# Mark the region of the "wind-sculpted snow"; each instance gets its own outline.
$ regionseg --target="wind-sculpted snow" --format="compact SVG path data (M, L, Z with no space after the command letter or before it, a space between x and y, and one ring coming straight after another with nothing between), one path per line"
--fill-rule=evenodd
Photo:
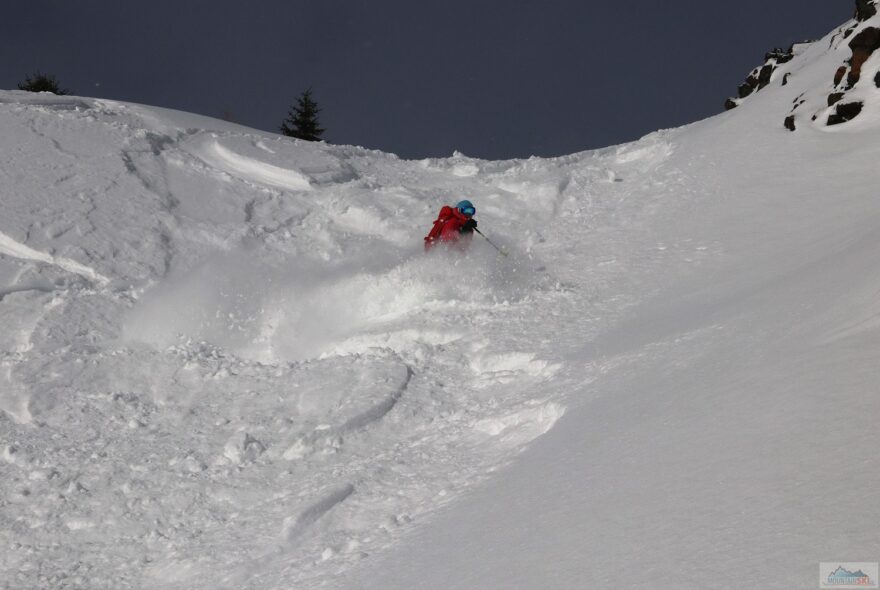
M291 190L308 190L312 187L309 180L303 173L279 167L234 153L218 143L213 143L202 156L209 163L239 178Z
M97 283L101 285L106 285L109 281L107 278L94 271L95 270L75 261L63 258L57 258L47 254L35 250L14 240L0 232L0 254L10 257L42 262L59 267L71 273L79 275Z

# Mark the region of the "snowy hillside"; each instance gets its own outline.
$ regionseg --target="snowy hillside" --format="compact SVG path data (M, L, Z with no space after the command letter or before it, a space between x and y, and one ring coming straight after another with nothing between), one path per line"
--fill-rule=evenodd
M669 144L659 136L646 144L554 161L479 162L458 155L450 160L410 162L363 149L304 144L189 115L99 100L3 93L0 120L4 142L2 235L3 407L3 529L14 549L3 556L3 569L15 587L279 587L319 579L390 545L409 528L480 481L530 441L549 429L564 412L564 400L585 376L553 361L561 337L578 344L633 299L606 287L625 278L628 269L615 261L617 222L571 249L569 241L608 206L636 227L642 205L616 202L616 173L641 177L668 155ZM478 202L484 231L512 250L504 259L484 242L475 244L469 256L423 255L421 241L440 205L465 195ZM581 285L581 248L589 248L594 261L589 285ZM579 225L558 226L565 212L578 213ZM705 255L695 244L680 246L698 258ZM665 250L649 250L648 259L667 257ZM591 310L577 326L564 323Z
M861 78L848 91L865 104L860 117L834 126L799 116L796 134L782 127L793 104L818 112L836 69L853 54L841 37L852 21L777 66L764 87L728 113L687 127L654 133L632 144L560 158L488 162L463 156L410 162L362 148L303 143L198 116L106 100L0 91L0 542L0 579L7 588L170 589L405 588L814 587L819 561L876 561L879 557L878 399L880 204L875 187L880 145L876 54L860 64ZM421 242L440 206L462 198L474 201L481 230L511 251L505 258L477 237L468 254L423 254ZM874 15L857 26L880 26Z

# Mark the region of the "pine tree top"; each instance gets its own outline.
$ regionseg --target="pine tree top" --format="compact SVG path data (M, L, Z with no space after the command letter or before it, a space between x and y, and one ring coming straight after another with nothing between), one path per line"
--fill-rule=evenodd
M319 141L325 129L320 126L318 115L322 110L312 98L312 88L303 92L297 99L297 104L289 109L288 116L283 122L280 130L283 135L309 141Z

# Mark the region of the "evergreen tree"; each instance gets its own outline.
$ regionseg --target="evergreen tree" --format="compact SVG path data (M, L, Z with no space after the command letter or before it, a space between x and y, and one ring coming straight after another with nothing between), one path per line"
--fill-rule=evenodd
M311 96L313 92L309 88L298 97L296 105L290 108L289 112L280 129L282 134L288 136L309 141L319 141L325 129L319 126L318 114L321 110Z
M19 90L34 92L42 92L47 91L59 95L68 95L72 92L68 89L62 89L54 76L41 73L42 72L36 72L30 76L26 77L25 81L18 84Z

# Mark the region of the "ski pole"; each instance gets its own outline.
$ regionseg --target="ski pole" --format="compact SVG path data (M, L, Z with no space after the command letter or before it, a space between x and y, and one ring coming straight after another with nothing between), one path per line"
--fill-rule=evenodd
M504 248L500 247L493 242L486 236L476 228L473 230L480 235L493 247L501 254L504 256L508 256L509 253Z

